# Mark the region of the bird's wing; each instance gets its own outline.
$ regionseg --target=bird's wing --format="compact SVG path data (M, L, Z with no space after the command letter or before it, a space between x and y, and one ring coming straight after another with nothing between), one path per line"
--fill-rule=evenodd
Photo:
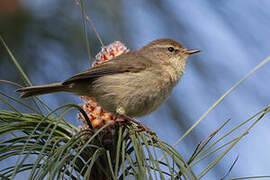
M129 53L121 55L109 61L107 61L95 67L93 67L78 74L77 74L63 82L64 85L72 83L75 81L79 80L83 80L92 81L99 77L101 77L107 75L115 74L119 73L130 72L136 73L141 71L151 66L152 63L149 59L134 52L129 52Z

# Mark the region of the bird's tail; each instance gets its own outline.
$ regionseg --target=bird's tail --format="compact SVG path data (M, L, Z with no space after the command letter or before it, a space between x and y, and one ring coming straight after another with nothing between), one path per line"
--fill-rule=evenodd
M25 98L40 95L51 93L64 91L68 91L69 87L68 85L64 85L61 83L52 83L54 84L50 84L38 86L33 86L21 88L15 91L21 93L20 97L23 98Z

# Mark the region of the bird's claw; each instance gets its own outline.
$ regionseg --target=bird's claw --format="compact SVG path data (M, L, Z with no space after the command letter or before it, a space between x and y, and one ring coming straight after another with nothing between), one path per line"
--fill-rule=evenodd
M142 132L144 131L150 134L151 135L157 136L156 135L156 133L147 127L143 124L134 119L129 117L125 115L122 115L122 117L124 117L125 122L129 124L134 124L139 128L137 129L132 130L135 132Z

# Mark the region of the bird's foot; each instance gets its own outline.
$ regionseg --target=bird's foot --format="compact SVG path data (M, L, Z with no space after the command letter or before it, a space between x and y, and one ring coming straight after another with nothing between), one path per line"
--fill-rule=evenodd
M156 135L156 133L143 124L138 121L137 120L125 115L121 115L125 121L125 122L137 125L137 127L138 127L140 128L133 130L136 132L140 132L145 131L150 134L153 135L157 136Z

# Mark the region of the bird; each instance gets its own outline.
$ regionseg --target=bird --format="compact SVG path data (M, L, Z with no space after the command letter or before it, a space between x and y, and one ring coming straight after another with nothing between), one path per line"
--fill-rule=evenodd
M200 50L195 49L189 50L175 40L167 38L162 38L151 42L137 50L130 51L115 57L109 61L104 62L97 66L90 68L67 79L62 82L44 85L26 87L18 89L17 92L21 93L20 98L26 98L50 93L61 92L67 92L82 96L87 96L94 97L97 102L107 111L117 115L128 117L130 120L150 114L159 108L166 100L170 95L174 87L178 83L185 71L186 63L189 55L200 52Z

